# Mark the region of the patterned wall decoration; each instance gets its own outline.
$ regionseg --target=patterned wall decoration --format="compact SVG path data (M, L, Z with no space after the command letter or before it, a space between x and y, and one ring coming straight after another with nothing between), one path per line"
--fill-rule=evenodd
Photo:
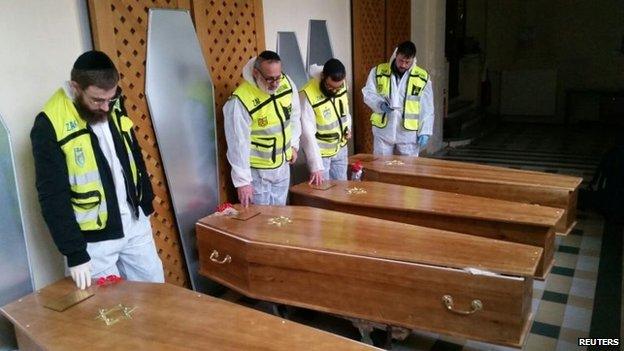
M213 1L169 0L88 0L94 48L105 52L111 56L120 72L122 89L126 98L126 107L135 124L135 132L139 140L156 197L154 201L155 212L151 219L156 244L165 268L166 282L189 288L188 275L183 257L167 184L145 96L145 70L148 11L152 8L184 9L190 10L215 86L220 167L221 201L235 200L226 189L231 189L228 165L225 156L226 147L223 132L222 105L241 80L241 69L248 59L264 49L264 36L261 0L236 1L232 0Z
M378 64L388 60L395 46L402 41L410 39L411 25L410 15L411 11L411 0L387 0L383 1L369 0L352 0L351 7L352 11L353 55L353 68L354 86L353 90L354 108L355 153L372 153L373 147L373 139L370 121L371 110L364 104L361 90L365 84L370 70Z

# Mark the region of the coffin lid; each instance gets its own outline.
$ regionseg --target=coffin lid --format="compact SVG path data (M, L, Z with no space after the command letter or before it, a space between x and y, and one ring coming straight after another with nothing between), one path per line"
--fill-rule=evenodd
M60 313L44 307L47 302L62 299L68 294L76 291L76 286L70 278L66 278L2 307L0 311L25 337L26 345L37 345L36 349L74 350L78 349L123 350L143 349L148 350L214 350L227 351L250 350L273 350L288 351L300 349L302 341L315 340L306 346L306 350L375 350L373 347L316 329L171 284L166 284L124 281L111 285L99 287L92 285L89 291L95 292L94 296ZM117 323L107 326L99 316L98 311L112 309L119 304L136 309L131 312L132 319L121 318L121 312L107 314L110 319L120 319Z
M533 277L542 252L541 248L532 246L400 223L396 222L303 206L251 206L247 211L260 213L245 221L223 216L209 216L199 220L198 225L226 234L252 244L264 244L329 252L421 264L460 269L471 268L508 275ZM279 216L287 217L291 222L280 226L269 222ZM197 235L204 235L201 230Z
M379 173L424 176L434 178L465 180L478 183L490 183L520 185L528 187L542 187L559 188L572 191L579 187L583 178L542 172L522 170L464 162L444 160L429 158L402 156L382 156L366 154L357 154L349 158L350 162L361 161L365 169L372 169ZM386 165L387 161L400 160L403 164Z
M320 190L312 188L305 182L291 187L291 192L305 196L319 198L336 203L347 204L358 206L360 205L383 211L389 209L407 212L424 213L454 217L491 220L509 223L526 224L548 227L554 227L561 219L565 211L562 209L530 204L439 191L371 181L360 182L331 180L335 186L326 190ZM367 193L358 195L349 194L347 190L354 187L364 189Z

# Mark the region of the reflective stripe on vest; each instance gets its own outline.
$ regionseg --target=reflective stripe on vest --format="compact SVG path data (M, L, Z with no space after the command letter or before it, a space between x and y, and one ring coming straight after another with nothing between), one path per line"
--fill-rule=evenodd
M250 167L258 169L275 169L292 158L290 116L292 108L293 91L288 78L283 74L280 84L273 95L269 95L251 83L244 81L234 92L232 96L239 99L248 112L252 120L251 127L250 160Z
M302 89L311 105L315 115L317 132L315 136L321 152L321 157L330 157L336 155L341 148L346 145L348 141L346 136L351 127L347 117L349 113L347 90L344 85L336 94L335 98L329 98L323 94L320 88L321 81L317 79L311 79Z
M116 103L112 108L113 112L112 115L114 123L118 130L119 130L123 140L127 153L133 179L132 180L136 187L139 183L138 171L136 165L132 152L131 143L131 131L133 127L133 122L129 117L121 115L120 100L118 99ZM140 196L143 195L139 193L139 201L141 200Z
M417 131L419 127L420 107L420 98L423 92L428 79L428 73L423 69L415 65L410 71L404 95L404 103L402 116L403 120L403 127L408 130ZM391 78L392 72L390 63L384 63L376 66L376 83L377 93L389 99L391 94ZM387 123L387 117L385 113L374 113L371 116L371 122L375 127L382 128L386 127Z
M106 227L108 216L106 198L87 124L79 115L72 101L61 87L44 106L43 111L53 126L58 144L65 156L68 174L68 182L70 186L70 199L76 220L82 231L100 230ZM126 130L132 127L132 123L128 117L122 115L120 119ZM138 177L134 159L130 157L130 163L135 183ZM118 119L117 114L118 109L114 108L111 114L114 120ZM129 145L124 142L126 146L126 151L131 155Z

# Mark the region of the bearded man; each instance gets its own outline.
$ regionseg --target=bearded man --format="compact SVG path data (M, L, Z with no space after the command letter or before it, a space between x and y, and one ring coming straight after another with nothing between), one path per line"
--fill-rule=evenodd
M227 158L231 166L231 175L233 184L236 189L239 201L246 208L250 203L262 205L285 205L290 183L290 165L296 162L301 131L300 118L300 106L295 84L282 70L281 60L278 54L272 51L265 51L250 59L243 69L243 81L235 90L223 108L225 133L227 144Z
M90 286L93 278L118 275L130 281L164 282L163 266L156 249L148 216L153 212L152 200L154 196L149 178L133 128L133 124L126 112L118 83L119 74L110 58L104 52L88 51L77 58L71 72L71 80L56 91L36 117L31 133L31 138L36 174L36 182L42 213L56 246L66 258L67 269L79 288L84 289Z

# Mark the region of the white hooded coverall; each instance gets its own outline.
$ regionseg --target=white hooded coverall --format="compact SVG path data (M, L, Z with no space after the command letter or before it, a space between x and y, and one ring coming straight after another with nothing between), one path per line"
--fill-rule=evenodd
M251 184L253 188L252 203L263 205L285 205L290 183L290 164L286 161L276 169L257 169L251 168L250 161L251 129L251 117L239 99L231 97L223 107L225 135L228 147L227 157L231 167L232 184L237 188ZM299 141L301 132L300 115L300 101L295 94L292 99L292 108L290 118L292 135L291 140L291 145L295 150L299 150ZM256 57L252 57L243 68L243 78L253 85L257 86L252 73ZM298 93L297 88L292 80L287 75L294 94Z
M313 109L304 92L300 92L301 106L301 120L302 128L301 145L306 154L308 165L310 172L322 170L324 180L330 179L335 180L347 180L348 155L348 149L347 145L341 148L336 155L329 157L321 157L320 149L316 140L315 135L317 131L316 122L316 117ZM321 81L321 74L324 66L312 65L309 71L311 78ZM350 113L347 117L349 125L353 125Z
M392 155L395 148L398 155L411 155L418 156L419 152L418 141L418 135L431 135L433 131L434 111L432 85L431 77L427 82L420 99L420 114L419 131L413 131L407 130L403 127L402 110L404 106L405 92L410 70L416 65L416 58L411 66L400 78L394 73L390 76L391 94L388 101L390 107L398 107L402 109L395 109L387 115L387 124L385 128L372 127L374 142L374 155ZM362 90L364 102L375 112L384 113L379 106L387 100L381 95L377 93L376 72L376 66L370 72L365 86ZM396 55L396 49L389 61L392 65Z

